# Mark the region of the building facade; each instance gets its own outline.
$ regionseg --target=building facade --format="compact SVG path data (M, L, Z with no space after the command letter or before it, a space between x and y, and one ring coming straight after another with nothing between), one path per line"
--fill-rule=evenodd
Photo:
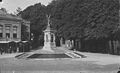
M0 43L7 43L13 41L18 42L22 40L21 37L21 26L23 23L28 26L29 26L27 29L29 30L27 30L30 34L30 26L30 22L26 21L19 17L14 15L9 14L5 11L2 9L0 9Z

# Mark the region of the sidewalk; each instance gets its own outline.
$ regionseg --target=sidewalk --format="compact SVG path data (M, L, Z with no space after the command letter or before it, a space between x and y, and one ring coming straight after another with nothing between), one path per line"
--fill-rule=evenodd
M18 55L22 53L15 53L7 54L9 53L4 53L1 55L0 53L0 59L3 58L7 58L16 57L14 56Z
M81 54L87 56L86 58L78 59L79 62L79 60L84 61L94 61L95 64L104 65L115 64L119 64L120 66L120 56L116 55L105 54L97 53L81 52L78 52ZM76 58L76 60L77 60L77 59Z

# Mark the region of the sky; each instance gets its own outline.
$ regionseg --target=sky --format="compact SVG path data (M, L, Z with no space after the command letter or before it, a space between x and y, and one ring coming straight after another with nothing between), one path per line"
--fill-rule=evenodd
M53 0L2 0L2 2L0 2L0 8L7 8L5 9L9 12L7 13L14 13L19 6L23 11L26 7L27 7L31 5L33 5L37 3L40 3L41 1L41 4L47 5Z

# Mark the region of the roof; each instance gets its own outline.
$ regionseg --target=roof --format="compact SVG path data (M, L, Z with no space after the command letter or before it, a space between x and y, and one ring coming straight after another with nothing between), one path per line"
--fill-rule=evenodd
M21 21L23 19L19 17L11 14L9 14L5 11L1 9L0 10L0 20L12 20Z

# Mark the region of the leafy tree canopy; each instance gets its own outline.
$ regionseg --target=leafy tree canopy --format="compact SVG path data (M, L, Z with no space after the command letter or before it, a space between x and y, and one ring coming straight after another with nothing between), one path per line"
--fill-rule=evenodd
M21 14L23 18L31 21L31 28L32 32L39 34L41 34L43 29L45 29L46 24L46 14L50 14L51 16L52 23L52 27L56 29L57 31L57 35L60 36L64 37L66 39L77 38L94 39L104 38L108 38L112 36L112 34L116 33L116 32L118 28L119 16L118 18L119 12L119 1L117 0L54 0L47 6L45 6L39 3L32 6L30 6L21 12Z
M41 34L41 33L44 28L46 24L46 20L45 16L46 12L46 7L40 3L36 4L32 6L27 7L26 9L21 12L21 14L22 18L30 21L31 23L31 32L35 33L36 34Z

